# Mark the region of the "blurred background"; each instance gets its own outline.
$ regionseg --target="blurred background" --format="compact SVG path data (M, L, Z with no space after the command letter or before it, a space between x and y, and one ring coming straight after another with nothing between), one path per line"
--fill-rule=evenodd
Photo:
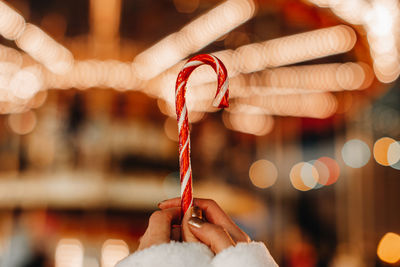
M158 201L179 195L177 127L174 104L174 87L177 74L189 56L200 53L213 53L225 63L230 77L230 107L222 111L210 106L216 90L216 75L209 66L199 67L189 79L187 99L192 135L192 162L195 196L215 199L253 239L264 241L280 266L355 266L400 266L400 94L398 77L400 73L400 8L398 0L158 0L0 0L0 265L6 267L110 267L137 248L139 238L146 228L148 216L156 209Z

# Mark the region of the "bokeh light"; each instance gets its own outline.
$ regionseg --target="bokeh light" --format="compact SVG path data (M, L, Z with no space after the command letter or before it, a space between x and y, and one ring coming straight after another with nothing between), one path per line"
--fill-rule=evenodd
M254 14L255 10L255 3L251 0L234 0L232 1L226 1L188 24L179 31L169 35L148 49L136 56L132 64L134 70L138 75L140 79L148 80L156 76L174 65L189 55L204 47L211 42L219 38L231 30L235 28L251 18Z
M11 130L15 133L20 135L24 135L29 133L33 131L36 125L37 121L36 115L35 112L30 110L24 113L9 114L8 119L8 124Z
M32 97L39 91L42 89L43 83L42 75L40 67L36 66L31 66L22 69L15 73L12 77L9 84L10 90L14 96L23 99L28 99Z
M249 171L249 175L250 179L254 186L258 187L259 188L267 188L271 186L276 182L278 175L278 171L275 165L275 164L270 161L266 160L256 160L250 167Z
M12 8L7 5L4 1L0 1L0 34L6 38L12 40L14 40L20 36L24 30L25 26L25 21L23 17Z
M74 59L72 53L53 39L38 27L31 24L27 24L23 32L16 41L17 46L25 51L33 58L43 64L51 71L57 74L64 74L68 72L73 66Z
M320 175L319 178L318 182L319 184L327 186L335 183L338 179L340 175L340 168L338 163L333 159L329 157L321 157L315 161L318 163L316 167ZM324 176L326 175L325 171L321 178L321 174L318 167L317 167L321 162L328 171L328 177Z
M223 121L227 128L237 131L245 133L254 135L261 136L265 135L272 131L274 124L274 119L270 116L262 114L252 113L248 113L245 112L241 113L228 113L229 115L225 114L224 117L225 117ZM229 120L229 122L226 121Z
M317 184L319 177L317 169L311 164L305 162L301 162L296 164L291 168L290 175L290 180L294 188L301 191L307 191L313 189Z
M376 141L373 148L373 152L375 160L380 164L384 166L387 166L392 165L398 162L400 158L400 144L393 139L388 137L383 137Z
M56 248L55 257L55 267L83 267L83 263L84 251L82 244L79 240L75 239L61 239L58 243Z
M398 141L395 142L389 145L388 154L387 152L388 163L392 166L396 165L400 163L400 142Z
M378 245L377 250L377 254L379 258L383 261L387 263L393 264L398 262L400 259L400 235L396 234L397 233L388 232L383 236Z
M344 145L341 152L343 160L346 165L351 167L354 168L360 168L366 165L368 162L370 158L371 154L370 150L367 144L364 142L358 139L353 139L348 141L347 141Z
M129 255L129 248L125 241L117 239L110 239L105 241L102 247L101 255L101 259L102 267L113 267L121 260Z

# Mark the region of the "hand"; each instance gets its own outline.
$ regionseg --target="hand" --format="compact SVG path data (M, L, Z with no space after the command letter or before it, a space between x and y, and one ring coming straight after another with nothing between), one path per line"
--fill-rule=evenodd
M250 242L250 239L247 234L242 231L232 220L219 206L214 200L206 199L196 199L194 201L194 206L199 208L203 211L206 221L191 216L190 212L187 212L184 217L182 224L182 234L183 240L191 242L199 240L210 247L211 250L216 254L223 250L240 242ZM180 207L180 198L176 198L164 201L159 204L159 209L164 210Z
M143 235L140 240L138 250L142 250L151 246L165 243L169 243L171 239L174 240L180 240L180 228L173 228L172 225L175 224L180 224L180 215L181 209L177 207L172 207L157 211L156 211L150 216L149 221L148 227Z

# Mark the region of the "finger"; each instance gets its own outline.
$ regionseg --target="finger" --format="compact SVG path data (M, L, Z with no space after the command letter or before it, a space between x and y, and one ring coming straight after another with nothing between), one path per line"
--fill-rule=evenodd
M247 234L240 229L234 222L222 209L214 200L208 199L195 199L194 204L203 210L206 220L214 224L219 225L226 229L229 233L232 238L237 242L250 242L250 239Z
M189 211L185 214L183 219L182 222L182 240L186 242L199 242L199 239L195 237L193 233L190 230L188 222L190 218L195 217L202 219L201 210L197 207L191 207Z
M242 231L232 220L220 207L214 200L209 199L205 199L195 198L194 201L194 205L202 209L205 217L211 223L223 226L229 233L236 242L250 242L250 239L247 234ZM180 198L172 198L174 199L169 199L162 202L158 205L161 209L175 207L180 207Z
M227 248L235 245L235 243L230 236L226 230L221 226L206 222L197 218L193 217L188 220L188 224L189 228L193 234L195 236L202 242L210 247L211 250L216 254L223 250Z
M167 243L170 241L171 231L171 223L179 221L180 213L180 208L171 208L154 212L150 217L148 227L146 231L140 241L139 250L158 244Z
M163 201L157 204L160 209L163 209L175 207L180 207L181 205L181 198L179 197L175 198L169 199Z

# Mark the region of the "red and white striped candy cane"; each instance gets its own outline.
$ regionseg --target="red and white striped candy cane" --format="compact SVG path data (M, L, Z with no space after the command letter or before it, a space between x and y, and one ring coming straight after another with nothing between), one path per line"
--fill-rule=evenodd
M189 131L188 114L185 97L186 93L186 85L189 77L193 70L199 66L205 64L210 65L217 74L218 83L216 96L213 102L213 106L221 108L228 107L228 99L229 95L227 71L222 62L214 56L209 54L200 54L189 59L180 72L177 78L176 85L176 108L179 136L179 151L180 171L181 193L181 202L182 214L183 216L193 203L192 188L192 174L190 158L190 138Z

